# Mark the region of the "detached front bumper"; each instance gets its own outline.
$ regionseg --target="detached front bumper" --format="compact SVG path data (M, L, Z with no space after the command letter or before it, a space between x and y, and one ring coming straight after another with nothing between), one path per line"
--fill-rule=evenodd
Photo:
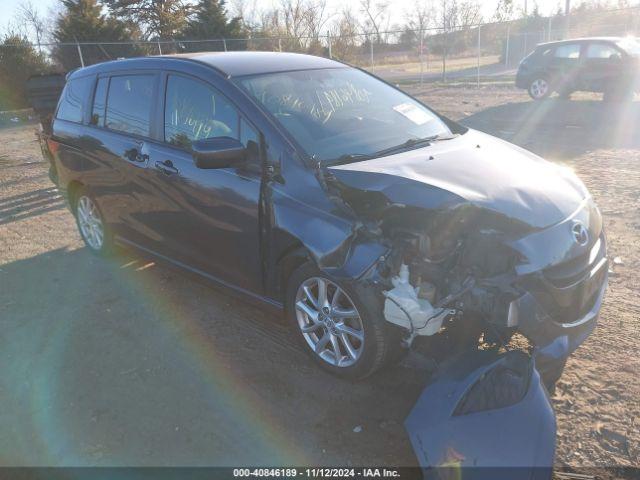
M499 354L495 351L477 351L466 353L441 365L421 395L404 424L425 479L436 480L459 478L470 480L550 480L555 452L556 420L548 395L536 368L536 361L523 352L515 351Z

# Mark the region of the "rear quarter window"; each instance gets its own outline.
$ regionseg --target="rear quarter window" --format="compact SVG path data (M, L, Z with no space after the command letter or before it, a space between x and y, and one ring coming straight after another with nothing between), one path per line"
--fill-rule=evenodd
M90 91L93 85L94 77L90 76L71 80L66 84L62 93L57 111L56 118L67 121L78 123L82 123L84 108L87 102Z
M609 59L612 57L619 56L620 52L613 46L608 44L602 43L593 43L588 45L586 57L592 59Z

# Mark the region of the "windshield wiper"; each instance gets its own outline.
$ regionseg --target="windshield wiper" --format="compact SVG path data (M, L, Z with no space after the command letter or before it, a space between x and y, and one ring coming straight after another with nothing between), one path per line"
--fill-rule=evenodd
M378 151L371 154L357 153L352 153L344 154L336 158L327 161L326 163L330 165L337 165L344 164L356 161L365 160L381 157L400 151L423 145L427 145L436 141L440 141L449 140L455 138L457 134L446 136L438 135L420 138L411 138L401 144Z
M343 164L361 160L365 160L373 158L375 155L360 153L351 153L347 154L344 154L336 158L328 160L326 163L330 166Z
M381 150L377 152L372 155L374 157L384 156L393 153L422 145L426 145L432 143L436 141L449 140L455 137L457 135L444 136L439 134L431 136L420 138L415 138L409 139L405 142L401 144Z

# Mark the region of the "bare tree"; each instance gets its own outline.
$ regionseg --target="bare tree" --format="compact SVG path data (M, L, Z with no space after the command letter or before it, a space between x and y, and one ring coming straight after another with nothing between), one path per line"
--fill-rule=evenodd
M361 12L365 17L365 27L368 29L372 29L375 33L377 43L379 44L383 42L382 31L389 21L388 11L389 7L389 4L387 0L360 0L360 6Z
M316 40L320 37L330 17L327 13L326 0L317 0L308 3L306 23L307 23L309 36Z
M329 33L331 37L332 49L332 53L334 57L345 61L353 61L361 43L361 25L357 17L349 7L346 8L337 14L329 29Z
M25 1L18 6L17 19L22 22L32 30L35 35L39 53L42 53L41 42L42 44L42 39L45 33L45 21L36 8L30 1Z
M492 19L496 22L503 22L512 20L514 15L514 4L513 0L498 0L495 11Z
M407 29L407 33L411 33L410 37L414 42L416 38L421 46L427 29L437 22L437 15L434 0L416 0L416 1L412 8L405 12L406 23Z
M416 0L412 8L405 12L405 16L407 25L410 29L424 31L433 25L437 20L437 14L434 0Z
M229 11L232 18L240 18L243 26L248 30L253 30L259 22L256 12L257 11L256 0L231 0L229 3Z
M443 0L441 8L440 16L442 20L442 27L446 30L464 29L472 25L478 24L482 20L481 13L481 6L479 2L475 0Z
M254 30L263 36L279 37L279 47L291 51L313 50L316 54L320 48L320 39L323 30L329 18L326 7L326 0L280 0L278 5L271 9L262 12L259 23Z

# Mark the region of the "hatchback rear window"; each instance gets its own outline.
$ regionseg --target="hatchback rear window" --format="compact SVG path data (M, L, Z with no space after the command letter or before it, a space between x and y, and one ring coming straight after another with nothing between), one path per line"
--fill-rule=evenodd
M150 122L154 79L154 75L132 75L130 76L116 76L111 78L108 91L105 125L109 129L142 136L150 136Z
M90 76L71 80L67 83L61 95L59 106L57 111L56 118L77 123L81 123L83 119L83 106L86 102L95 77Z

